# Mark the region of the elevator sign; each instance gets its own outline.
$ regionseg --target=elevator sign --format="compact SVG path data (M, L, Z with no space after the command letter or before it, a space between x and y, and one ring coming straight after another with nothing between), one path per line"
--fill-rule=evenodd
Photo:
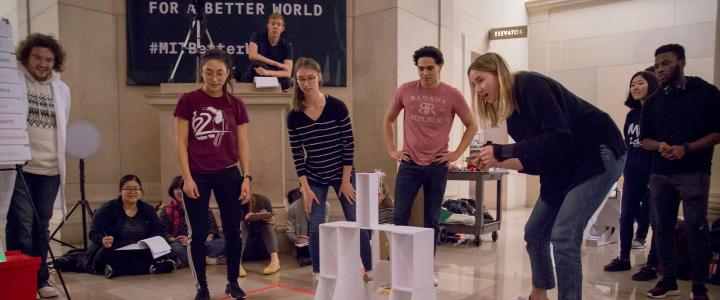
M489 40L513 39L516 38L527 38L527 30L528 26L526 25L524 26L507 27L499 28L494 28L489 31Z

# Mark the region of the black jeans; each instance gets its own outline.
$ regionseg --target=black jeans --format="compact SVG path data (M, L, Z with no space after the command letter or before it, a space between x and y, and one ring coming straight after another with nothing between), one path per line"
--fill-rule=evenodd
M424 227L434 229L434 250L436 250L439 232L438 219L447 182L448 169L447 164L434 163L426 166L419 165L412 161L403 161L400 165L396 179L395 204L394 215L395 225L407 225L411 215L413 203L420 187L423 187L424 195Z
M191 257L190 268L200 288L207 288L205 269L206 246L205 241L207 237L209 228L208 213L209 202L211 191L214 193L220 212L222 226L225 239L225 252L227 259L227 278L229 282L236 282L239 274L242 246L240 230L240 224L243 218L243 214L240 199L240 192L243 179L237 167L231 167L214 174L207 174L191 173L192 177L198 188L200 196L196 199L184 195L184 202L190 237L188 251Z
M38 286L46 283L49 277L47 262L49 233L48 228L53 212L53 207L58 191L60 183L60 175L48 176L24 173L27 184L27 191L19 175L16 178L15 184L7 217L6 232L6 244L8 250L19 250L23 253L32 256L41 258L41 263L37 275L37 282ZM33 205L39 217L39 224L34 217ZM28 189L31 195L26 194Z
M680 201L682 200L690 253L691 267L691 276L693 284L704 284L707 276L709 263L711 258L708 243L708 226L707 217L710 175L706 173L690 173L669 175L652 174L650 178L650 190L654 213L655 235L657 245L656 249L660 262L663 267L663 277L674 281L677 277L674 253L675 241L675 229Z
M648 210L647 203L649 198L648 183L648 177L641 178L625 177L621 203L620 230L620 257L624 259L629 259L633 237L633 232L635 220L638 219L638 238L644 240L648 230L648 212L642 209ZM639 235L644 232L643 236Z
M122 275L131 275L148 274L150 266L154 263L154 260L151 253L148 249L136 250L114 250L114 246L113 248L101 248L97 254L96 267L96 273L103 274L106 265L110 265L113 270L113 278ZM168 256L158 257L158 260L166 257Z

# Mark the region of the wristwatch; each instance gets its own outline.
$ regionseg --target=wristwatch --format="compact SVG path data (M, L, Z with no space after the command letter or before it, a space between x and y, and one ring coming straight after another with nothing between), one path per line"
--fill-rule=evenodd
M246 174L242 177L245 179L249 180L249 182L252 182L252 176L248 174Z

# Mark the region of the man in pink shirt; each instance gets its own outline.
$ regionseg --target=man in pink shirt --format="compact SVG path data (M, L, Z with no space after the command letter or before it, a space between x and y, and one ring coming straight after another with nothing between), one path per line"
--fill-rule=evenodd
M415 51L413 57L420 79L402 84L396 92L394 100L389 106L384 119L385 138L389 155L400 163L396 181L394 218L396 225L407 225L415 196L422 185L424 192L424 227L434 229L436 243L438 235L438 218L447 180L448 163L457 160L469 145L477 130L471 111L462 94L456 89L440 81L440 72L443 65L443 56L439 49L431 46L426 46ZM466 128L460 143L454 151L448 150L449 134L456 114L461 119ZM402 109L404 111L403 130L404 136L402 149L397 149L393 125Z

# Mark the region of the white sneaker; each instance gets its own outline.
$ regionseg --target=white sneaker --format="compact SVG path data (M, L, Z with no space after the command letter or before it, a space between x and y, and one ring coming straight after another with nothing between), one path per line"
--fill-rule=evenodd
M433 277L433 282L434 286L438 286L439 284L439 279L436 272L435 274L434 272Z
M646 247L645 243L644 241L634 240L633 239L631 246L632 249L642 249Z
M206 258L206 265L216 265L218 264L218 260L217 258L207 257Z
M59 290L55 287L53 286L48 283L47 283L39 288L38 288L37 292L40 298L47 298L58 297L60 294Z

